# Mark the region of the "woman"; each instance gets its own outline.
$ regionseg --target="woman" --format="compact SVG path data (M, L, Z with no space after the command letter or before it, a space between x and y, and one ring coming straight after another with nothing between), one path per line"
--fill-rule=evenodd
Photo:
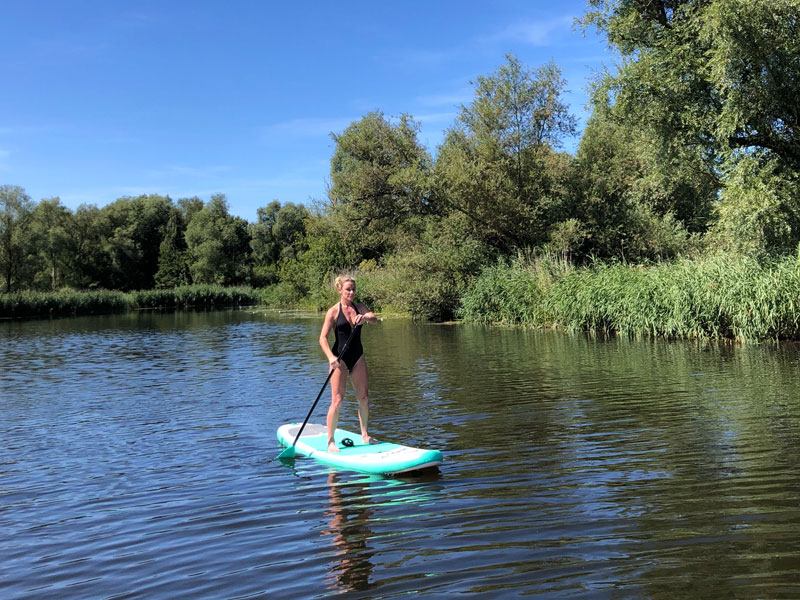
M328 452L340 452L334 441L334 433L338 424L339 412L346 388L348 373L352 381L359 404L358 410L362 439L365 444L379 443L368 434L369 412L368 381L367 367L362 345L360 328L356 330L344 354L340 352L355 327L367 323L377 323L378 319L365 305L354 302L355 292L355 279L345 276L338 276L335 282L336 288L340 296L340 302L327 310L319 339L320 345L328 358L330 369L335 370L331 377L332 400L327 416ZM335 334L335 342L333 348L328 347L328 334L332 329Z

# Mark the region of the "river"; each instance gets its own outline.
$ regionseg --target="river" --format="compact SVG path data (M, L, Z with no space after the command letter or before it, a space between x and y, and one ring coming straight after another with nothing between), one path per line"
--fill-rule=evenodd
M303 419L326 376L326 362L316 342L322 317L244 310L200 313L138 313L0 324L0 598L400 598L413 594L430 598L800 598L800 352L797 345L756 346L598 338L554 332L413 323L389 318L362 333L370 370L373 435L383 440L441 449L445 459L438 472L398 480L339 471L299 457L290 467L278 461L277 425ZM357 430L356 404L350 391L340 425ZM326 391L312 421L323 422L329 396Z

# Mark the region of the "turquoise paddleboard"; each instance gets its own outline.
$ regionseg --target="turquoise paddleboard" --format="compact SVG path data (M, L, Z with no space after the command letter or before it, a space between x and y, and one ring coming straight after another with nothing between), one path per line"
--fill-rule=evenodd
M323 463L344 469L376 474L394 475L438 466L443 460L441 452L437 450L414 448L393 443L383 442L376 444L364 444L360 435L340 429L336 430L334 439L341 452L333 453L327 451L327 426L308 423L304 429L295 447L296 454L313 458ZM283 446L291 446L302 423L291 423L280 426L277 431L277 438Z

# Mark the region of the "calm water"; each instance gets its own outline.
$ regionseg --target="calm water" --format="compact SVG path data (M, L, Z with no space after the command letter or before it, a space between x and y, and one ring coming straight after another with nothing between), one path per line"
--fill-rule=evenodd
M241 312L142 314L0 324L0 597L5 598L349 598L400 598L412 593L431 598L800 598L800 351L795 347L747 347L593 339L556 333L413 324L389 320L363 331L371 375L374 434L383 439L440 448L446 457L439 473L400 481L334 471L305 458L288 468L277 461L276 426L304 417L326 376L326 362L316 343L321 319ZM345 405L342 425L356 427L355 401ZM312 420L324 422L327 394Z

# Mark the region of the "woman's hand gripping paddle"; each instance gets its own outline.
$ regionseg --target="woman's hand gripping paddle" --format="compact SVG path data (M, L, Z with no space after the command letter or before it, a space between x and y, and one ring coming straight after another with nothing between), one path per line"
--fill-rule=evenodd
M277 459L293 459L295 456L295 446L314 410L320 398L332 376L334 369L330 369L328 375L319 392L312 406L300 428L291 446L287 447L278 455ZM356 331L362 324L354 326L346 341L339 352L339 357L344 355Z

